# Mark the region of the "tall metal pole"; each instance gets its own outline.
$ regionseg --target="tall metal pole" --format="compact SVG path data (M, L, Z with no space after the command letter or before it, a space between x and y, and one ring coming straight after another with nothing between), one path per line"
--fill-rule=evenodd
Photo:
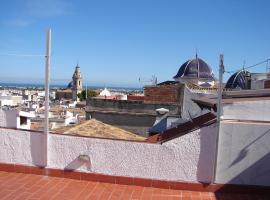
M49 91L50 73L50 68L51 50L51 29L49 29L47 33L46 51L45 60L46 58L45 73L45 109L44 128L44 165L47 166L47 153L48 155L47 148L49 129Z
M86 89L85 96L87 102L87 82L86 84Z
M220 56L219 76L219 80L218 95L217 113L217 115L218 128L220 127L220 123L221 109L222 100L223 88L223 82L224 66L224 57L222 53Z
M220 56L219 73L219 81L218 94L217 111L217 130L215 146L214 168L213 171L213 178L212 182L214 183L216 179L216 170L217 166L218 148L219 139L220 127L221 120L222 106L222 101L223 87L223 83L224 65L224 57L222 53Z

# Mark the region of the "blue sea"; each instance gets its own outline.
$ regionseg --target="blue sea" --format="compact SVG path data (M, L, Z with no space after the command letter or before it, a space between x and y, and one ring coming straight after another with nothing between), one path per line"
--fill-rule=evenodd
M9 88L21 88L38 89L44 89L44 84L32 83L1 83L0 81L0 87ZM110 86L106 87L111 90L120 91L124 90L125 91L143 91L143 88L139 88L125 87L108 87ZM52 89L66 88L67 86L63 84L51 84L50 87ZM88 88L95 89L104 89L104 87L98 86L88 86Z

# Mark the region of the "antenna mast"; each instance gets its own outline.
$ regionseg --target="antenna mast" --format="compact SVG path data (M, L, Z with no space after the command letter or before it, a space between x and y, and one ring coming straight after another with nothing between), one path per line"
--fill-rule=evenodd
M49 129L49 90L50 72L50 68L51 50L51 29L49 29L47 33L47 38L46 51L45 60L46 58L45 71L45 109L44 128L44 148L46 148L42 151L44 151L44 166L47 166L47 148Z
M85 97L87 101L87 82L86 84L86 90Z

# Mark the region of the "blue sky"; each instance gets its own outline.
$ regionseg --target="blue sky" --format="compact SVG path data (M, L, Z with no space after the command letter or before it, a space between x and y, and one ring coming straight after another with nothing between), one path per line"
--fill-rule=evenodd
M43 54L45 50L45 35L48 28L52 27L52 52L51 75L53 83L58 82L62 83L70 80L78 59L83 76L89 85L108 86L141 86L146 83L139 83L137 78L151 79L152 75L156 75L159 81L171 80L178 70L179 66L187 60L195 56L195 50L198 49L198 55L210 65L217 77L219 53L224 53L226 70L230 71L239 69L245 61L247 67L270 57L270 14L269 10L270 0L225 0L221 1L179 0L101 0L94 1L90 0L81 1L61 0L10 0L1 2L0 13L0 70L0 82L14 81L21 82L43 82L44 72L44 57L18 57L4 55L9 53L24 54ZM252 69L253 72L265 72L266 65L264 64ZM226 73L225 79L229 77Z

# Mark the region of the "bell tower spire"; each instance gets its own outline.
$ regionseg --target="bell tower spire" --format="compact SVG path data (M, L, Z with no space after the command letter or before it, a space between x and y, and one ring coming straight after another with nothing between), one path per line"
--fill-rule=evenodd
M77 65L76 65L74 73L72 78L73 80L72 96L73 101L78 101L79 99L77 95L82 91L82 78L79 63L78 65L78 61L77 60Z

